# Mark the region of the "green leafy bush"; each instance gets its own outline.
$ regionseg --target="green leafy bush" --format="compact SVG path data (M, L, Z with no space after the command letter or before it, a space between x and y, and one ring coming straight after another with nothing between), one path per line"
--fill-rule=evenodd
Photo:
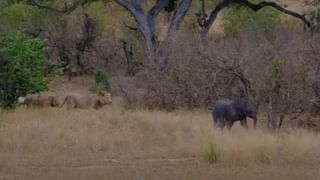
M264 8L256 12L246 7L236 4L232 5L227 10L223 17L223 25L226 36L236 36L240 30L244 28L248 28L248 29L258 33L268 33L270 34L271 27L279 20L280 14L279 12L271 8Z
M0 108L7 109L14 108L17 101L18 97L23 96L30 93L38 93L47 89L49 81L53 78L54 73L49 73L47 69L49 65L47 58L46 50L44 44L42 40L38 38L30 39L26 37L20 33L12 33L2 38L0 43ZM51 69L53 69L53 72L59 72L54 65L50 65Z
M2 24L2 28L3 32L12 32L16 30L18 30L24 32L34 32L38 30L38 29L43 27L41 26L47 22L47 21L43 19L44 15L43 11L42 11L35 7L26 5L27 4L20 2L22 3L13 3L9 5L5 6L2 7L0 13L0 23Z
M207 141L204 145L203 143L202 150L202 156L204 160L211 164L215 163L220 160L220 154L216 144L215 143L211 141Z
M314 27L316 31L317 30L319 33L320 29L320 8L317 9L309 12L308 11L307 16L308 18Z
M94 80L95 80L93 84L92 85L89 90L95 92L97 92L101 90L110 90L110 86L108 74L103 70L96 70L94 73Z

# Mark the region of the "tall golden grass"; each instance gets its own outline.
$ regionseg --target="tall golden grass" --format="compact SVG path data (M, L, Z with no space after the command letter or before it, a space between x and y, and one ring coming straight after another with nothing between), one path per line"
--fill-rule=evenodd
M263 130L251 130L247 131L237 126L233 128L231 132L214 129L211 118L209 113L201 110L168 112L139 110L132 111L124 109L118 106L108 106L103 109L98 111L94 110L70 110L53 108L33 109L29 110L19 109L13 112L7 113L1 115L0 130L0 152L16 152L35 153L58 152L106 152L119 156L126 153L141 155L145 153L153 154L155 156L179 156L183 155L196 156L206 148L206 144L213 145L221 161L252 161L271 162L281 160L293 161L309 160L309 157L318 157L320 148L320 141L319 135L300 129L290 129L283 132L270 132Z
M70 110L53 108L33 109L29 110L19 109L14 112L1 115L0 140L0 152L13 152L15 151L28 153L65 152L94 152L101 151L120 156L126 153L136 153L140 154L152 152L156 155L163 156L176 153L178 154L193 153L197 147L196 141L201 129L206 127L202 127L209 120L205 113L195 111L193 112L177 112L169 113L157 111L151 111L141 110L129 111L117 106L108 106L98 111L94 110L82 110L78 109Z
M213 163L239 166L256 164L269 165L303 165L315 167L320 164L320 135L300 129L288 129L277 132L269 132L260 127L256 130L251 129L247 131L236 125L231 132L215 129L209 112L200 110L181 110L173 112L150 111L144 110L127 110L119 106L107 106L99 110L69 110L61 108L47 108L26 110L22 108L18 109L13 112L5 113L0 115L0 166L15 169L21 171L30 164L55 165L70 161L74 162L83 161L88 162L94 159L111 159L115 161L133 161L139 159L192 159L203 164Z
M252 130L246 131L238 129L230 133L222 133L214 132L209 135L206 135L202 144L204 151L201 155L208 158L205 160L210 160L211 156L216 156L216 161L218 161L244 164L251 163L263 163L267 164L278 163L306 163L318 161L319 162L320 158L319 154L320 146L319 135L300 129L290 129L285 132L270 132L262 130ZM208 156L208 153L212 155Z

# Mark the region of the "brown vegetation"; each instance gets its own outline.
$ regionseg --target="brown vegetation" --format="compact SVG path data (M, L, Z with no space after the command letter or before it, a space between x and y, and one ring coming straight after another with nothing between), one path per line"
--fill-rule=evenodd
M191 111L181 110L169 113L158 111L149 111L143 110L129 111L122 108L119 103L107 108L103 107L100 111L81 109L70 111L57 108L47 108L26 110L20 109L13 112L0 115L1 120L0 135L0 173L2 178L31 179L98 179L102 178L119 179L145 178L150 179L192 179L196 178L207 179L214 177L221 179L253 179L270 177L274 179L314 179L319 175L316 167L320 163L319 144L319 135L297 129L292 129L279 133L271 133L264 130L266 121L260 116L259 130L255 131L251 130L245 131L238 125L229 133L213 129L212 121L210 115L207 111L195 110ZM213 146L217 156L216 166L208 163Z
M202 1L180 0L176 1L176 10L168 12L167 0L155 1L89 1L76 0L65 4L34 1L25 1L0 3L1 15L11 15L0 19L4 24L0 34L6 34L18 30L30 37L45 38L50 63L63 62L61 70L65 74L53 81L48 88L53 92L44 92L39 95L32 95L18 101L28 106L41 106L45 108L19 108L0 114L0 179L222 179L318 179L320 159L320 120L320 33L307 31L296 21L282 17L264 21L269 16L278 16L270 11L249 23L245 20L251 13L234 11L232 17L241 17L238 22L246 24L238 29L229 29L232 33L207 34L219 13L234 3L247 7L255 11L269 6L302 20L306 26L311 27L308 16L288 2L288 11L281 3L240 0ZM214 129L211 114L207 109L220 98L236 99L250 96L259 97L258 128L253 130L250 120L248 132L236 124L230 132ZM108 93L91 94L87 91L93 83L92 72L98 68L102 71L107 71L113 97ZM51 108L58 106L67 106L67 108ZM56 13L51 11L68 13L68 15Z

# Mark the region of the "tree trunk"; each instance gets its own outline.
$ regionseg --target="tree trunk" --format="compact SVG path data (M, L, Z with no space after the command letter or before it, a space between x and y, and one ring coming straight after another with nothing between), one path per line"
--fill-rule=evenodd
M147 37L146 39L145 37L146 43L146 53L149 64L152 69L156 70L157 68L157 51L158 47L157 46L157 42L151 37Z
M268 112L267 117L268 117L267 128L270 130L275 130L277 126L276 125L276 113L274 111L274 104L272 96L270 94L269 98L268 109L267 114Z
M183 19L190 8L192 3L192 0L184 0L179 3L179 4L171 19L167 34L164 41L163 42L158 53L158 64L159 72L162 73L164 72L168 63L168 56L170 55L175 38L176 33L178 30Z

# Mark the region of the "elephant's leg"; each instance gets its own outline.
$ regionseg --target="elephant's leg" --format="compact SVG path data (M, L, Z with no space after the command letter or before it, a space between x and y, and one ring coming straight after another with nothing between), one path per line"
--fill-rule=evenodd
M223 132L226 125L225 121L219 123L218 121L219 125L218 128L220 128L221 132Z
M213 112L212 111L212 116L213 122L215 127L218 127L218 123L220 122L218 122L219 120L219 119L215 113Z
M226 124L229 131L232 127L234 123L233 121L227 121Z
M222 119L217 119L214 121L215 127L220 128L224 126L224 120Z
M247 129L248 129L247 121L245 117L244 119L240 120L241 126Z
M215 122L215 127L220 129L221 131L222 133L223 131L223 130L226 124L225 125L225 120L223 119L217 119Z
M216 119L214 118L213 117L214 126L218 127L217 126L217 122L218 123Z
M222 133L224 129L224 126L220 126L217 128L219 128Z

